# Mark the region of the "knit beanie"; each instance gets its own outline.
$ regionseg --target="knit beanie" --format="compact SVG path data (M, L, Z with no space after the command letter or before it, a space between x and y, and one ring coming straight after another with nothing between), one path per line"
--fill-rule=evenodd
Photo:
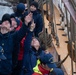
M9 21L10 25L11 23L10 15L8 14L4 14L2 18L2 22L7 21Z
M25 9L25 5L23 3L19 3L17 6L17 12L19 13L23 13Z
M30 6L34 5L38 10L38 3L34 1L33 1Z
M16 15L12 14L11 13L10 18L14 18L15 20L15 16Z

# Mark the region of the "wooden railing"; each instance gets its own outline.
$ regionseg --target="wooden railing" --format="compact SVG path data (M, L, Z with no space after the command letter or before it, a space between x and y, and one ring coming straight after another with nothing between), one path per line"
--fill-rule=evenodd
M65 14L66 13L67 24L67 28L68 32L67 30L68 34L68 42L69 40L68 44L69 45L68 49L69 47L68 52L71 58L71 67L72 75L76 74L76 12L72 3L71 0L62 0L65 5L66 10ZM68 13L70 16L68 18Z
M69 1L73 4L72 5L76 11L76 0L71 0Z
M65 5L65 6L69 12L73 19L76 24L76 13L74 9L69 0L63 0L63 1Z

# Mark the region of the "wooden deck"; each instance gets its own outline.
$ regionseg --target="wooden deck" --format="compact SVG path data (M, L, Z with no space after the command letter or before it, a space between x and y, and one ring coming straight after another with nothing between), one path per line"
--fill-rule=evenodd
M57 60L57 56L56 58L55 55L59 54L61 56L61 60L65 58L68 53L67 50L67 43L64 42L68 40L67 37L68 36L62 36L62 34L65 34L64 31L59 30L60 27L61 29L61 26L57 26L57 31L60 43L60 47L57 47L56 45L56 41L53 39L54 48L49 48L48 50L54 55L55 60ZM64 63L63 64L63 65L65 69L65 75L71 75L71 60L69 56ZM61 23L59 21L59 13L57 9L55 7L55 10L56 14L55 12L56 18L56 24L57 24ZM45 16L44 15L45 24L46 26L44 27L48 28L48 32L50 33L50 29L48 25L48 21L47 21ZM55 50L56 50L56 51L55 52Z

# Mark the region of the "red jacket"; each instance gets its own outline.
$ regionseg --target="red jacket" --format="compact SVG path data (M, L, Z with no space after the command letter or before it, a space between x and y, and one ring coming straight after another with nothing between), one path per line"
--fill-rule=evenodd
M43 66L39 65L38 67L40 71L42 74L34 73L31 75L46 75L47 74L48 75L50 71L47 70L41 67Z
M16 31L20 29L22 26L22 22L20 20L20 23L18 27L17 26Z
M18 55L18 60L22 60L23 59L24 49L24 44L25 36L20 43L20 51Z

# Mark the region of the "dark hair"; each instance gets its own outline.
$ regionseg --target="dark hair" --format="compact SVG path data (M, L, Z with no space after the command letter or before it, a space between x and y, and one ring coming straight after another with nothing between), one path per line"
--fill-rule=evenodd
M40 45L40 47L42 50L46 50L46 46L45 45L40 38L36 37L33 38L35 38L39 41Z

